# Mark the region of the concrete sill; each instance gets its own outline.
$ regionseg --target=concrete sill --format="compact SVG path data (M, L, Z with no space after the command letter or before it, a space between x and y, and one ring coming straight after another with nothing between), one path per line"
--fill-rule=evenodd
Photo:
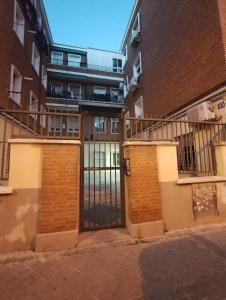
M218 176L206 176L204 177L191 177L178 179L176 182L178 185L189 184L197 183L214 182L226 182L226 177Z
M13 193L13 189L11 187L5 186L0 186L0 195L10 194Z

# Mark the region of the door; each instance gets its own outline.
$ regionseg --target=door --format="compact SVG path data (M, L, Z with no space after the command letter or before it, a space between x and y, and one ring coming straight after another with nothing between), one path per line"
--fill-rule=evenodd
M122 192L121 151L122 126L121 125L120 115L107 115L103 114L83 114L83 142L82 169L81 167L82 175L81 188L82 192L81 199L82 199L81 208L81 231L108 228L120 227L124 226L124 204Z

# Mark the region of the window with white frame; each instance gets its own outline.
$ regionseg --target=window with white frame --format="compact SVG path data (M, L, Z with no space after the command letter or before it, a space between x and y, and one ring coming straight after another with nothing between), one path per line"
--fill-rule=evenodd
M80 98L81 94L81 86L80 84L70 83L68 85L68 90L69 98L72 99L80 99L81 97Z
M43 64L42 69L42 83L45 89L47 89L47 72L45 67Z
M16 102L19 106L21 104L21 100L22 82L22 77L21 75L14 65L11 65L11 70L10 87L10 98Z
M68 66L76 67L80 67L81 61L81 55L73 54L68 54Z
M38 99L32 91L30 91L30 95L29 108L28 108L30 112L37 112L38 110ZM34 118L37 119L37 115L33 114L30 115Z
M140 32L140 13L138 13L134 21L132 28L132 35L133 33L134 32Z
M141 118L144 117L143 102L143 96L138 97L140 98L135 102L135 108L134 106L135 110L135 115L137 118Z
M119 119L117 118L111 118L111 133L114 134L118 134L119 132Z
M112 155L112 161L111 165L115 167L119 167L120 165L120 153L118 152L113 152Z
M124 95L124 99L128 94L129 88L129 80L128 75L124 80L123 91Z
M60 132L62 127L62 121L60 116L56 116L54 115L55 116L50 116L49 119L49 130L52 132Z
M113 72L116 72L121 73L122 71L122 59L113 58L112 63L113 68Z
M38 75L39 75L40 69L40 56L38 51L34 42L33 41L32 50L32 64L34 67Z
M51 62L52 64L63 65L63 53L61 52L52 51L51 54Z
M125 64L127 62L128 58L128 47L126 44L123 50L123 54L125 58Z
M13 29L17 35L22 45L24 44L24 39L25 23L25 19L21 10L16 0L15 0L14 5L14 20Z
M77 133L79 128L79 124L78 119L77 117L69 116L67 116L67 131L70 133Z
M139 77L142 73L142 66L141 57L141 53L140 51L134 62L133 67L133 74L135 78L139 78Z
M104 133L106 129L106 121L104 117L95 117L95 121L94 119L95 125L94 123L95 127L95 132L100 133Z
M100 95L105 95L106 93L106 88L105 87L95 86L94 87L94 93Z
M61 96L63 93L63 84L60 82L52 82L51 81L50 86L51 93L55 95L56 96Z

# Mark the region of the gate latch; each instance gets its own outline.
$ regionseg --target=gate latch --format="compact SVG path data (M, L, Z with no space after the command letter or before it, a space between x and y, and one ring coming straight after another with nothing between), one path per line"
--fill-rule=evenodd
M127 175L125 176L130 176L131 175L131 171L130 160L129 158L124 158L123 161L123 165L124 173Z

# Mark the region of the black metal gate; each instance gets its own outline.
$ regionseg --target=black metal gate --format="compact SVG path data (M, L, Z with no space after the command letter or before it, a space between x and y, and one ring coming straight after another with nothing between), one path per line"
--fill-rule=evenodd
M111 114L101 113L97 114L83 113L82 122L82 143L83 147L82 151L81 170L82 179L81 184L81 231L92 230L107 228L120 227L124 226L124 205L122 191L122 174L121 170L122 162L121 150L122 128L120 114Z

